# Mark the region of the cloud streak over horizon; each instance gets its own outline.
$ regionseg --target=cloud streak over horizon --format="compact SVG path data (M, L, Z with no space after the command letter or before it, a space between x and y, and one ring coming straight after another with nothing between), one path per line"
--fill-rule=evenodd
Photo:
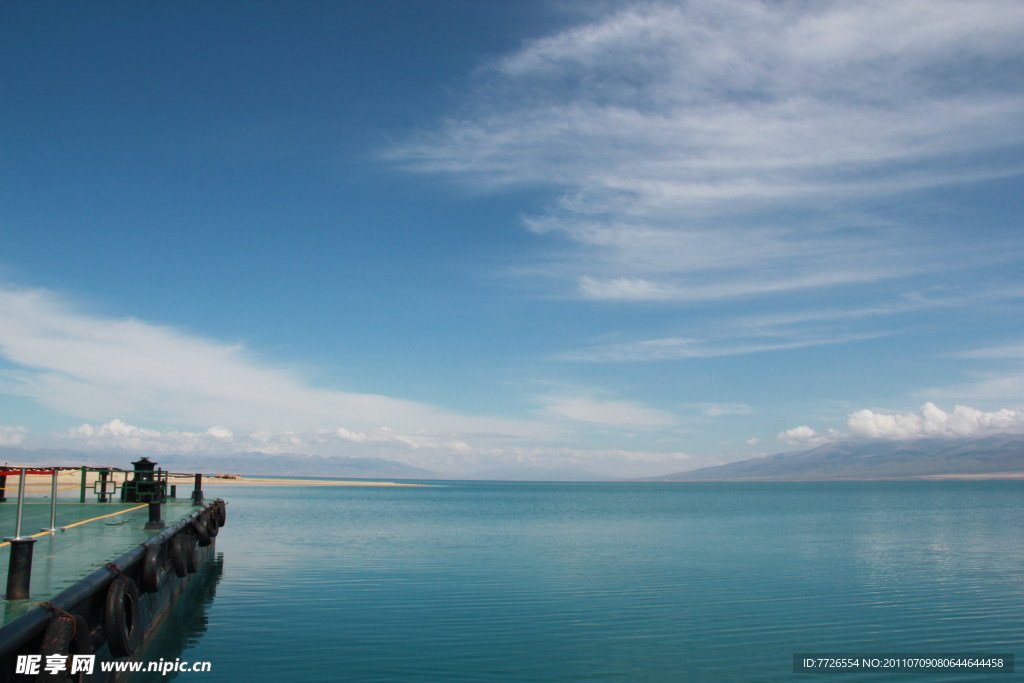
M18 367L0 371L0 388L6 393L26 397L73 417L108 419L115 416L174 424L215 424L248 431L310 431L341 427L372 432L384 428L412 434L485 433L516 438L546 434L540 423L454 414L430 405L383 396L319 388L285 371L259 364L243 346L224 344L135 319L114 319L84 314L48 291L7 288L0 288L0 355Z
M0 447L110 449L161 454L227 455L246 452L383 458L454 475L493 468L527 466L540 470L599 465L604 471L626 476L631 470L654 475L686 456L676 451L568 447L559 443L572 436L564 421L604 424L611 427L657 428L672 425L672 415L634 403L567 396L542 399L542 419L526 420L463 415L425 404L378 395L353 393L314 387L287 372L260 364L240 345L228 345L136 319L115 319L84 313L51 292L0 287L0 357L13 366L0 370L0 393L28 398L69 417L96 420L48 436L35 434L22 425L0 425ZM186 429L135 425L184 424Z

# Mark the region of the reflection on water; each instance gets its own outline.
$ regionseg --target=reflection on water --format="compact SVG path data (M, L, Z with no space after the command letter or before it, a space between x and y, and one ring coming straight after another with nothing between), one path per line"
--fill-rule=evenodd
M181 657L187 649L195 646L207 630L209 609L215 597L217 586L223 574L224 562L223 553L217 553L212 561L203 563L190 580L185 590L172 605L154 638L138 658L143 662L173 661ZM130 677L130 683L144 683L169 680L177 676L173 671L165 674L141 672Z

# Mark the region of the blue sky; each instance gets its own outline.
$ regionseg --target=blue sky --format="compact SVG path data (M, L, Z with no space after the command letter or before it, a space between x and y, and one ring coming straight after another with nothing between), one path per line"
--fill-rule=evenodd
M1024 5L1011 0L859 2L309 2L7 3L0 8L0 343L0 445L218 454L245 451L383 457L451 474L576 469L615 477L660 474L843 439L949 437L1024 431L1024 330L1021 325L1024 185Z

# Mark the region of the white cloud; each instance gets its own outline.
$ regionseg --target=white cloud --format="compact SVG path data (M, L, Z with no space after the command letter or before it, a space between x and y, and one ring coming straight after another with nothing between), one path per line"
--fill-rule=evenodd
M780 433L777 438L790 446L807 447L823 444L830 440L828 436L819 433L807 426L799 426Z
M571 433L570 421L590 430L593 425L634 430L653 430L675 426L674 415L634 402L558 396L544 402L546 422L456 415L428 405L381 396L315 388L287 372L258 363L241 345L228 345L134 319L115 319L81 313L49 292L0 288L0 356L14 368L0 370L0 392L38 401L46 407L87 421L32 445L91 450L115 449L150 454L192 453L213 456L245 452L382 458L446 473L459 474L519 463L548 467L575 467L614 476L642 476L679 468L680 452L625 451L562 447L557 440ZM21 426L0 428L0 445L25 445L29 432ZM185 428L162 428L155 424L190 425Z
M526 220L536 233L560 233L576 246L562 259L539 266L575 284L577 296L599 300L701 300L869 282L928 271L945 261L938 244L910 231L837 219L836 208L849 201L1021 174L1024 167L1014 154L988 155L1024 144L1024 101L1018 76L1024 66L1024 5L1014 0L918 0L829 3L696 0L685 3L618 3L587 23L529 43L485 68L465 110L430 133L390 151L389 156L423 172L446 172L467 183L497 189L523 184L554 187L561 195L546 212ZM954 248L965 259L971 250L993 259L1001 248L963 241ZM775 225L764 218L772 209L791 212Z
M24 442L28 435L28 429L22 426L10 426L0 425L0 446L17 446Z
M275 432L264 430L238 434L221 427L213 427L201 432L151 429L128 424L120 419L115 419L96 427L88 423L53 436L66 443L73 443L75 447L87 449L106 449L111 448L160 453L199 453L213 455L222 455L244 452L305 454L309 453L342 454L347 452L343 444L369 444L386 447L383 451L378 449L372 453L378 456L387 451L390 457L401 457L413 450L432 449L462 452L470 448L465 442L455 439L445 439L429 434L401 434L384 426L371 434L354 432L345 428L302 433L293 431Z
M630 401L604 400L583 396L575 397L544 397L542 402L547 413L572 420L608 426L642 429L652 429L669 427L676 424L676 418L668 412L643 406L642 404Z
M799 426L780 433L777 438L792 446L811 446L844 439L865 440L907 440L923 438L941 438L948 439L981 437L989 435L1007 433L1015 434L1024 433L1024 410L1008 408L987 412L963 405L956 405L952 413L947 413L933 403L927 402L915 413L880 412L868 409L859 410L848 416L846 433L830 429L822 434L807 426Z
M345 428L339 428L333 432L337 438L343 441L357 443L382 444L400 444L413 449L430 448L444 448L456 451L464 451L470 447L465 441L454 439L445 439L429 434L400 434L387 427L382 427L371 433L353 432Z
M505 470L513 475L516 468L561 471L581 470L613 477L637 477L660 474L680 469L692 458L683 452L577 448L554 446L474 446L459 439L440 439L431 435L401 434L385 428L371 434L359 433L343 428L306 433L261 431L226 435L225 430L215 427L199 432L152 429L129 424L117 419L101 425L84 424L55 436L60 446L85 451L114 449L156 456L172 454L198 454L212 457L240 453L287 454L383 458L442 473L469 474L479 471Z
M953 413L947 413L930 402L923 405L918 413L880 413L867 409L858 411L849 416L848 425L851 436L858 438L881 439L908 439L928 437L948 438L973 437L997 433L1024 433L1024 411L1006 408L991 412L985 412L966 406L955 406Z
M226 441L233 441L234 435L232 431L222 427L211 427L206 432L210 437Z
M335 431L335 435L340 439L357 443L362 443L371 439L366 433L354 432L344 428L339 428Z
M61 440L74 443L77 447L89 449L101 449L112 448L164 453L174 452L185 453L227 453L246 450L245 440L237 440L231 431L218 427L212 427L203 432L194 432L171 430L156 430L132 425L116 418L97 427L87 423L53 436Z
M192 425L218 424L209 435L210 439L231 440L232 431L313 432L342 423L357 432L373 433L388 425L405 434L437 435L475 433L534 436L548 432L540 423L454 414L430 405L383 396L316 388L290 373L259 363L242 345L229 345L135 319L111 319L79 312L47 291L0 288L0 356L17 368L0 371L0 392L32 399L49 408L77 418L108 420L113 416L142 421ZM144 430L127 435L116 420L105 425L105 432L92 437L151 438Z
M259 431L247 434L237 434L222 427L212 427L200 432L177 430L161 430L136 426L116 418L108 422L97 426L87 423L53 435L61 444L85 450L119 449L160 454L177 453L195 453L213 455L222 455L240 452L282 453L289 452L301 452L308 447L309 439L292 432L274 433Z

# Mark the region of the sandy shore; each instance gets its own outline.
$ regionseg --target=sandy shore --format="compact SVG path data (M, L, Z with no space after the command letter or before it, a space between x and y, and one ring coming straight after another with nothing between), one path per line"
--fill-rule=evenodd
M303 486L360 486L383 487L421 487L430 485L379 481L334 480L308 479L290 479L247 477L239 479L220 478L213 476L203 476L203 486L238 485ZM180 481L192 481L183 479L181 480L171 477L171 483L180 483Z
M202 481L203 487L248 485L269 486L355 486L378 487L421 487L430 485L377 481L360 481L336 479L325 480L317 479L291 479L263 477L222 478L211 475L204 475ZM29 475L26 486L26 492L36 494L49 493L51 489L51 475ZM65 491L81 486L81 470L65 470L58 473L58 491ZM191 491L194 480L193 474L184 476L170 476L169 483L179 486L179 493L184 490ZM16 495L18 487L18 477L7 477L5 488L9 496ZM86 485L91 489L94 483L99 481L99 472L87 472ZM114 474L119 487L124 480L124 474L119 472ZM38 469L39 465L26 465L27 469ZM12 468L18 469L21 465L8 465Z
M923 480L1024 480L1024 472L1004 472L1002 473L968 474L923 475L915 478Z
M226 486L347 486L374 487L428 487L432 484L418 484L383 481L366 481L335 479L291 479L268 477L221 478L214 475L203 475L203 487ZM859 479L846 481L913 480L1024 480L1024 472L1003 472L999 473L971 474L963 473L877 479ZM58 491L63 492L79 487L81 480L80 470L65 470L58 475ZM33 475L28 478L27 491L32 494L49 494L51 487L51 477L44 475ZM178 486L180 491L187 495L192 489L194 475L170 476L170 483ZM16 496L18 485L18 477L8 477L5 487L8 497ZM90 471L87 475L87 486L91 489L99 479L98 473ZM116 477L119 487L124 478L124 474L118 471ZM29 469L38 468L38 465L28 465ZM9 465L15 469L21 465Z

